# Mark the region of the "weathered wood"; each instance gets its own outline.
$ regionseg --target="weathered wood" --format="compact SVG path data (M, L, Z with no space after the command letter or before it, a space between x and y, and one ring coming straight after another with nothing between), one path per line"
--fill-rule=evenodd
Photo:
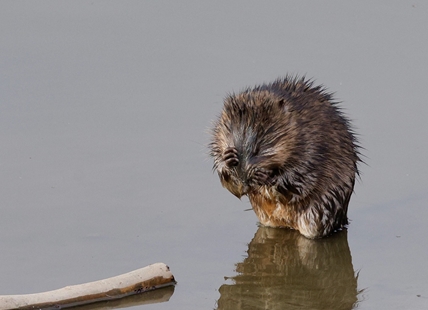
M0 310L19 309L67 308L86 304L96 302L121 298L129 295L138 294L159 288L175 284L176 282L168 266L162 263L156 263L128 273L102 280L77 285L69 286L59 289L51 291L33 294L17 295L6 295L0 296Z

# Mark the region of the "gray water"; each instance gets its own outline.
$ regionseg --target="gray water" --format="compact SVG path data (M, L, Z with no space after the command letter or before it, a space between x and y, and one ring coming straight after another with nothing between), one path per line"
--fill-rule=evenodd
M34 293L118 275L158 261L169 265L178 282L168 301L149 305L130 304L142 309L407 309L428 309L427 187L428 129L428 4L424 1L389 1L336 1L211 1L1 1L0 17L0 294ZM240 201L220 186L207 153L208 129L221 109L224 96L229 92L272 80L287 73L310 76L333 92L358 131L366 164L361 166L361 181L357 182L349 209L350 225L347 231L321 241L310 241L291 231L260 228L247 200Z

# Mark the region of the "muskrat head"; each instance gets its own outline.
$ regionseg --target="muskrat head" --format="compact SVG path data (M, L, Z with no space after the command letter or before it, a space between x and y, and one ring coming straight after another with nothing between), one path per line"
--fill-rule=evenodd
M210 145L210 154L214 160L214 169L218 172L222 185L239 198L245 195L258 192L265 186L275 185L279 173L288 153L284 150L292 140L282 138L289 135L284 129L288 121L281 117L284 102L280 98L267 94L266 91L261 90L255 93L245 92L237 96L233 95L226 98L223 110L212 131L212 141Z
M217 169L222 185L230 191L234 195L239 198L250 193L259 191L262 186L272 186L275 181L275 174L273 170L260 164L265 162L263 156L257 156L249 154L245 151L240 151L236 146L230 146L225 149L221 156L220 162Z

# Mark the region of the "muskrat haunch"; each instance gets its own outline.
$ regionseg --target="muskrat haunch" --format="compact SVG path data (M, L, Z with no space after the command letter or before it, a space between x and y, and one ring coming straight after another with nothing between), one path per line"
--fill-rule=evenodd
M314 86L311 80L287 76L271 83L249 88L237 94L231 94L225 99L223 110L212 131L212 139L210 145L210 154L214 160L214 168L218 173L222 185L239 198L244 195L248 196L251 204L262 225L295 229L308 238L324 237L348 224L347 211L350 198L354 188L355 178L358 173L359 147L349 121L340 110L330 94L321 86Z

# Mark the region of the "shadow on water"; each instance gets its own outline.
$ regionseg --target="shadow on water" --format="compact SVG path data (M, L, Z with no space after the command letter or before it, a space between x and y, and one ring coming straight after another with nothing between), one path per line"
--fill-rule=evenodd
M133 295L118 299L114 299L106 301L102 301L85 305L66 308L72 310L102 310L119 309L139 306L158 303L168 302L170 298L174 292L175 286L171 285L166 287L146 292L139 294ZM54 309L60 309L60 307L54 307L50 308L47 308L47 310Z
M327 238L316 240L309 240L302 236L298 232L289 230L260 227L248 247L248 256L241 262L236 264L236 270L238 274L232 277L225 277L233 284L224 284L219 289L220 297L217 303L217 309L347 309L352 309L357 306L358 296L357 282L358 276L354 271L347 239L347 230L342 231Z

